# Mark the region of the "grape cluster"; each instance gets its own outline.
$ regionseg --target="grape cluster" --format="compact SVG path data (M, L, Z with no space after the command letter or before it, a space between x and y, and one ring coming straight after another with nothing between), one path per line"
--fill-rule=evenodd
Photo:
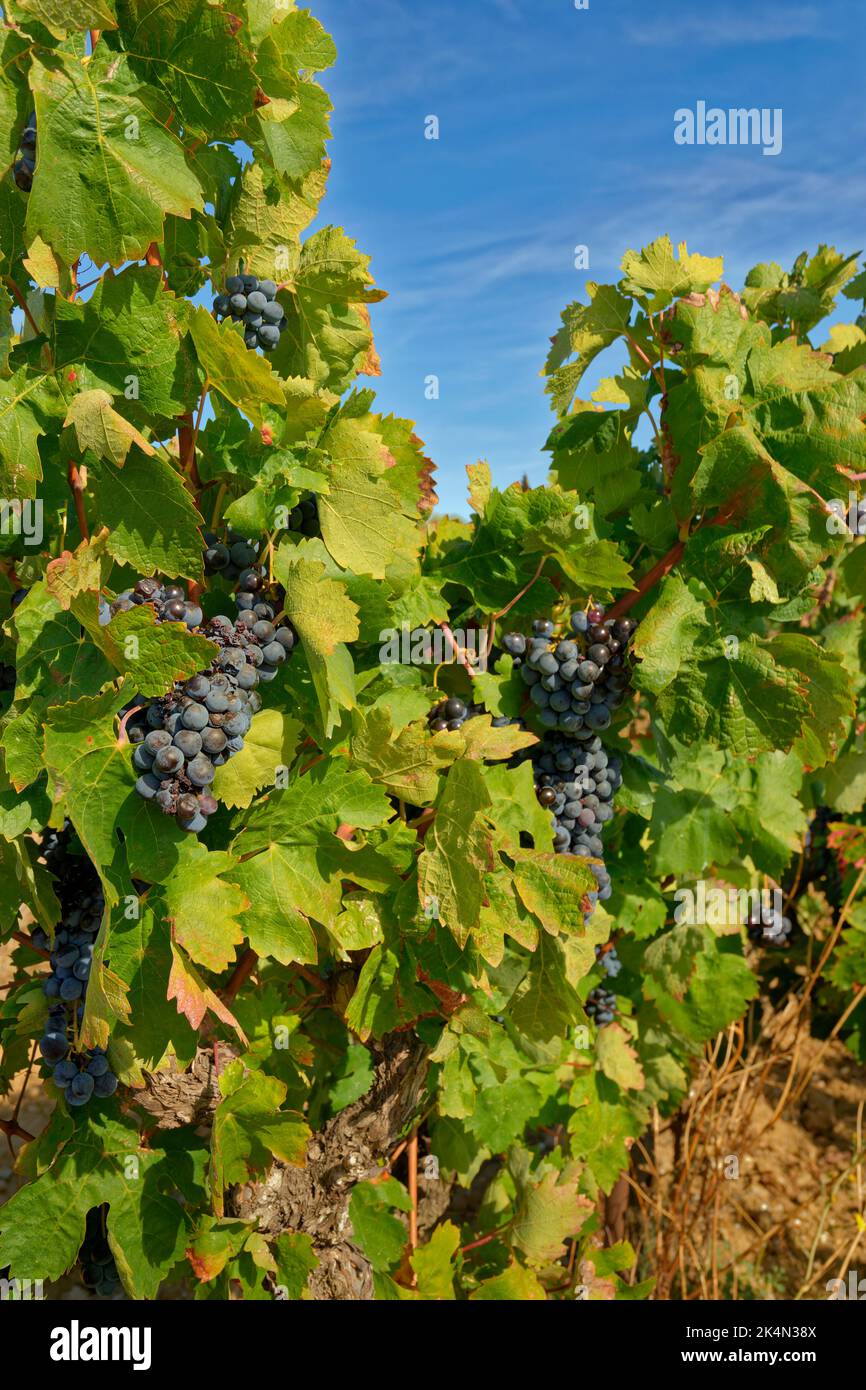
M256 565L262 546L260 541L245 538L230 528L226 540L222 542L214 532L204 532L205 547L204 558L205 572L209 575L219 574L228 579L237 579L241 573Z
M613 817L613 797L623 782L620 758L610 756L597 734L583 741L555 732L546 735L531 755L534 766L536 795L540 804L551 812L553 819L555 852L591 859L590 868L596 880L596 888L587 894L588 908L584 919L587 923L597 902L609 900L612 894L611 877L603 861L603 828ZM622 969L615 948L596 946L596 958L611 979ZM609 1006L592 1012L587 1005L587 1011L600 1025L608 1021ZM590 1000L599 995L599 991L593 991Z
M605 946L597 945L595 949L596 959L602 967L609 978L614 979L618 976L622 968L622 963L618 957L615 946L609 943Z
M87 1215L85 1236L78 1257L82 1273L82 1281L87 1289L103 1297L112 1297L121 1290L122 1284L114 1257L103 1231L103 1213L101 1208L93 1208Z
M540 804L551 812L554 825L554 848L557 853L572 854L586 858L599 859L603 852L602 836L603 826L613 818L613 796L622 784L621 759L609 755L597 734L579 743L560 734L547 735L530 753L534 765L536 794ZM599 885L598 895L590 894L593 906L596 900L606 901L611 895L610 877L603 865L593 863L591 867Z
M291 512L288 519L288 528L291 533L297 533L307 536L318 536L320 532L320 527L317 503L313 494L301 498L297 505Z
M221 649L209 668L183 683L176 683L165 696L148 704L128 725L128 737L134 745L133 763L139 775L136 792L176 819L183 830L201 834L218 804L211 791L216 770L242 749L254 715L263 705L256 687L273 679L296 645L296 633L289 623L276 627L274 606L260 599L265 580L260 571L250 568L241 575L236 598L238 612L235 621L220 614L198 630Z
M35 110L30 113L20 139L18 155L13 166L13 175L14 181L18 188L28 194L31 190L35 170L36 154L36 116Z
M184 622L189 629L198 629L203 621L203 611L196 602L189 600L183 587L176 584L163 584L154 578L144 578L139 580L133 589L125 590L111 602L100 596L99 613L99 623L104 626L119 612L129 611L135 607L149 604L154 610L158 622Z
M212 531L204 532L205 545L204 560L205 571L209 576L218 575L234 580L246 569L257 564L264 546L264 541L247 538L229 528L224 540ZM318 508L314 495L310 494L301 498L288 515L287 528L290 533L311 537L320 535Z
M7 692L14 691L16 683L16 670L15 666L3 663L0 663L0 692Z
M104 909L103 896L90 860L69 853L69 831L58 833L50 830L42 839L42 852L50 871L55 875L63 916L52 947L47 934L40 926L31 931L31 944L39 951L50 951L51 971L44 981L43 990L49 1002L48 1020L39 1047L45 1063L52 1068L53 1080L63 1092L70 1107L84 1106L92 1097L106 1098L114 1094L118 1084L103 1048L82 1049L77 1042L78 1028L84 1012L84 999L91 970L94 944L99 931Z
M281 334L286 325L286 318L282 305L276 300L277 286L272 280L260 280L250 273L227 277L224 293L216 297L214 304L214 315L221 321L228 318L243 325L245 345L250 349L262 348L266 352L272 352L278 346Z
M747 923L748 935L753 944L758 944L776 949L783 949L788 946L793 930L793 924L791 919L770 905L754 911L750 916Z
M428 728L434 733L445 731L457 731L470 719L486 713L484 706L479 703L468 703L457 697L449 697L439 702L428 713ZM506 716L495 716L492 720L493 727L502 727L519 722Z
M547 619L535 620L530 637L512 631L502 638L503 649L511 655L546 731L540 745L529 754L533 762L536 794L540 804L552 813L555 852L587 858L597 886L587 896L586 922L597 904L612 897L611 877L603 861L603 830L613 817L613 798L622 783L621 760L608 754L599 735L611 726L613 713L631 693L628 648L637 625L630 617L607 622L603 605L593 604L571 614L571 635L557 640L553 623ZM599 987L590 994L586 1011L600 1024L610 1022L616 1013L616 995ZM596 959L611 980L617 976L622 966L612 945L596 948Z
M542 725L582 740L610 727L613 712L630 693L627 648L637 624L625 617L612 624L605 621L605 609L600 605L593 605L586 611L580 610L571 615L572 637L554 640L554 624L548 620L535 620L531 638L513 631L503 637L503 649L518 660L521 677L530 689L530 698L535 705Z
M606 989L602 986L598 986L591 991L584 1006L587 1015L595 1021L599 1027L613 1022L617 1012L617 996L611 991Z

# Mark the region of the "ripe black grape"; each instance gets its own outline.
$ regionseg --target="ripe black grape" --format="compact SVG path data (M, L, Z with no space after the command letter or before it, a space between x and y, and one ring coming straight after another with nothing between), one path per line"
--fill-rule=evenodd
M266 352L272 352L278 346L281 334L288 325L283 308L276 299L277 287L273 281L260 279L250 274L227 277L224 293L216 295L212 311L219 322L228 319L243 324L245 345L251 350L259 348Z
M31 942L38 951L50 950L51 972L43 979L43 991L48 1002L48 1018L38 1047L56 1085L71 1107L81 1107L95 1095L104 1099L118 1086L103 1049L84 1050L77 1046L77 1026L84 1014L84 997L91 971L94 945L100 929L105 902L97 874L85 855L71 853L70 830L44 832L40 849L50 872L56 877L55 888L63 912L51 946L47 933L37 927L31 933Z
M243 624L221 614L202 624L202 611L195 605L198 619L193 628L211 640L219 650L210 668L171 688L166 695L138 711L127 731L134 746L132 762L140 773L135 790L144 799L153 801L161 812L175 817L179 826L190 833L200 833L218 806L210 791L218 767L242 749L254 715L262 706L255 688L261 680L271 680L296 644L296 634L289 624L279 627L271 620L282 607L282 599L275 593L273 603L260 603L264 615ZM265 582L262 573L248 563L258 552L258 544L230 535L229 564L235 569L244 564L237 598L250 591L261 592ZM179 586L171 585L141 588L141 581L130 600L149 601L169 620L175 603L189 604Z
M95 1208L87 1213L85 1237L78 1256L84 1286L92 1292L103 1297L113 1297L121 1291L122 1284L115 1260L104 1234L104 1218L108 1208ZM95 1082L95 1091L99 1093L100 1082L104 1083L106 1078L102 1077Z
M31 191L35 170L37 150L36 116L35 111L31 111L19 141L18 155L13 165L13 178L16 185L20 190L26 193Z
M600 986L591 991L586 1001L585 1006L586 1013L601 1027L614 1021L617 1011L617 998L615 993Z

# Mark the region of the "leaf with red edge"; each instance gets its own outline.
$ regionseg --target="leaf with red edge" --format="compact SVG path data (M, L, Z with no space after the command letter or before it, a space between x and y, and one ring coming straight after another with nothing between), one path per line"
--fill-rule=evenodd
M223 1022L234 1029L243 1042L248 1046L248 1039L232 1013L206 984L177 944L172 943L172 965L167 996L169 1000L176 1000L178 1011L185 1016L193 1028L198 1030L209 1008Z

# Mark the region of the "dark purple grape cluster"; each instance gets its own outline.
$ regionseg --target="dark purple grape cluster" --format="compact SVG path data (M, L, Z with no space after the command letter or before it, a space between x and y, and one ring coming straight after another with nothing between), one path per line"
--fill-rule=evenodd
M35 171L37 138L36 131L36 117L35 110L30 113L20 139L18 153L13 166L13 175L14 181L18 188L28 194L31 190Z
M602 835L604 825L613 819L613 796L622 784L621 759L609 755L598 734L580 742L558 734L546 736L529 754L533 762L536 794L540 804L552 813L555 851L600 861L603 853ZM596 901L607 901L612 894L610 876L602 863L593 862L590 866L598 884L597 891L588 895L593 908Z
M434 733L459 730L468 720L487 713L483 705L479 703L468 703L457 697L449 697L436 704L428 713L428 728ZM503 727L520 722L505 716L493 716L492 727Z
M587 1014L600 1027L613 1022L617 1013L617 997L615 993L599 985L591 991L584 1006Z
M520 675L530 689L530 696L542 725L577 738L587 739L610 726L613 713L630 693L627 648L637 624L627 617L612 623L605 622L605 609L600 605L593 605L587 611L579 610L571 615L572 636L557 640L554 636L554 624L548 620L535 620L531 638L519 633L507 633L502 640L503 649L519 661Z
M87 1213L85 1238L80 1249L78 1259L84 1287L102 1297L113 1297L123 1288L116 1262L104 1233L104 1222L105 1208L93 1208Z
M0 663L0 692L7 692L14 691L17 679L15 666L4 663Z
M46 932L39 926L31 931L31 942L38 951L50 951L51 970L42 985L50 1007L39 1049L44 1061L70 1107L84 1106L92 1097L106 1099L114 1093L118 1084L103 1048L83 1049L77 1043L78 1028L84 1013L84 1000L91 971L94 945L100 929L105 903L96 872L87 857L69 853L69 829L60 832L46 831L42 841L42 854L54 877L63 915L52 945Z
M132 610L135 606L149 605L153 608L158 622L184 622L189 629L198 629L203 621L203 612L198 603L188 599L186 592L182 586L175 584L164 584L155 578L143 578L138 581L133 589L125 590L111 602L100 596L99 623L104 626L118 613Z
M622 968L622 962L619 960L615 946L610 943L604 946L598 945L595 948L596 960L602 967L609 978L614 979L618 976Z
M197 629L221 650L208 669L175 686L164 696L147 704L128 725L128 737L134 745L133 765L140 774L135 789L142 798L153 801L164 814L174 816L181 828L191 833L201 833L219 806L211 791L216 770L242 749L254 715L263 706L257 685L271 681L293 650L297 639L293 626L286 622L277 627L275 606L260 599L265 580L259 570L251 568L241 573L236 599L238 611L235 621L221 614Z
M314 495L310 494L301 498L295 508L290 512L288 519L288 528L291 533L295 533L310 537L321 535L317 503Z
M204 533L205 546L204 559L205 572L210 576L219 575L233 580L248 569L256 565L262 548L262 541L244 537L230 528L225 539L221 541L215 533L209 531Z
M238 274L227 278L224 293L216 297L213 308L215 317L220 321L228 318L243 325L245 345L250 349L260 348L269 353L274 351L286 326L286 318L282 305L276 300L277 284L270 280L260 280L252 274Z
M236 579L241 572L258 563L265 544L263 540L244 537L230 527L222 540L214 531L204 532L205 547L204 558L205 571L209 576L220 575L228 579ZM318 509L315 497L311 493L301 499L288 515L287 528L290 533L311 537L320 535Z
M784 949L789 945L793 931L793 923L791 919L771 905L766 905L750 914L747 924L749 939L753 944L776 949Z
M597 903L612 897L611 877L603 861L603 831L614 815L613 798L623 781L621 759L609 755L599 735L612 723L612 714L631 693L628 648L637 624L630 617L607 622L603 605L595 604L571 614L571 635L557 640L554 623L546 618L534 621L531 638L516 632L506 634L501 642L530 691L530 698L546 731L541 743L529 753L534 768L535 788L539 803L552 813L555 852L587 858L597 887L587 894L587 923ZM616 1007L615 995L599 987L590 994L587 1010L600 1024L613 1020ZM596 947L596 959L610 979L622 968L613 945Z

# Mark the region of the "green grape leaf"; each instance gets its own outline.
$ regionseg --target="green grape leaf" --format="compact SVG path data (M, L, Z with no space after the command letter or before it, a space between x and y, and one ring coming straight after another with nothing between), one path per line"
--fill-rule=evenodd
M84 304L56 299L53 347L57 371L74 370L81 390L103 389L113 398L123 398L122 416L143 429L157 430L156 438L164 438L177 428L177 417L189 410L200 386L196 360L187 338L190 309L186 302L166 291L159 267L128 266L121 274L107 273Z
M259 426L263 424L262 406L265 402L280 407L283 403L283 393L278 379L263 356L246 348L241 329L229 321L220 324L200 306L190 317L189 330L200 362L210 385Z
M5 379L0 379L0 483L7 498L32 498L36 496L37 486L43 475L38 442L57 422L63 411L63 401L52 379L47 377L33 377L24 367Z
M227 763L218 769L214 783L215 794L221 802L231 807L244 808L250 806L259 791L274 784L281 768L287 768L293 761L302 726L297 720L275 709L264 709L254 716L250 730L245 737L244 748Z
M129 676L131 684L145 697L158 697L170 689L174 682L184 680L209 667L219 649L204 636L192 632L181 622L158 623L151 605L142 604L119 614L98 631L99 644L117 669Z
M143 257L151 242L160 240L166 212L186 217L203 203L200 181L186 160L181 142L148 109L125 55L111 55L100 45L88 60L56 53L49 64L33 56L31 74L38 127L38 166L52 171L48 179L35 176L27 210L27 239L42 238L69 266L85 251L97 267L106 263L114 267Z
M435 1229L429 1241L415 1250L410 1257L410 1264L416 1276L417 1292L421 1298L442 1301L453 1301L456 1297L454 1289L455 1260L460 1244L460 1232L458 1227L451 1222L445 1221Z
M221 1218L223 1214L223 1193L230 1184L244 1182L250 1175L262 1171L273 1156L284 1162L302 1166L311 1132L301 1115L280 1109L286 1095L286 1086L276 1078L250 1072L244 1080L241 1064L234 1063L220 1078L221 1099L215 1111L211 1139L210 1189L215 1212Z
M290 246L281 279L289 284L282 298L288 323L273 359L282 376L308 378L324 389L340 394L365 361L372 341L368 317L362 311L363 305L381 300L385 293L376 289L368 268L370 258L362 254L340 228L326 227L310 236L299 252Z
M419 865L419 891L422 905L434 909L438 920L452 932L459 944L464 945L478 922L483 899L482 874L492 866L492 844L484 819L491 802L479 765L471 760L456 761L449 771L436 811L436 817L426 835Z
M72 399L64 425L74 427L80 453L91 450L97 457L106 459L119 467L123 467L133 443L147 456L153 456L156 452L137 429L113 408L111 396L102 389L78 392Z
M301 1299L308 1286L309 1276L318 1267L319 1261L313 1250L312 1238L305 1233L287 1232L279 1235L273 1243L272 1247L275 1263L275 1279L280 1292L284 1292L283 1296L291 1300Z
M231 855L210 851L187 836L180 848L179 859L168 881L158 894L162 916L170 926L173 940L177 941L193 961L211 971L220 972L231 963L244 935L239 919L251 903L242 890L232 881L236 865Z
M393 795L413 805L425 806L435 801L439 788L439 774L459 756L442 739L432 738L416 724L395 732L388 708L375 707L368 710L353 711L353 729L350 744L352 760L368 774L372 782L383 786Z
M62 3L58 0L15 0L12 10L22 12L25 24L29 16L39 21L56 37L61 38L78 30L91 29L109 30L117 27L114 4L106 0L73 0L69 3Z
M376 1183L362 1181L354 1186L349 1202L349 1214L354 1239L361 1248L375 1271L385 1273L393 1268L399 1263L408 1239L406 1227L389 1209L395 1207L404 1212L411 1211L411 1202L405 1188L393 1178L388 1177Z
M362 420L337 417L320 439L320 448L326 452L328 489L317 501L323 541L337 564L357 574L381 579L398 560L413 560L418 548L417 512L414 507L408 514L400 495L388 481L395 461L377 427L375 416Z
M562 325L555 337L544 370L549 379L547 390L559 415L565 414L586 371L601 352L622 337L628 327L633 308L632 302L615 287L590 281L585 285L590 304L573 303L562 313ZM577 360L569 363L570 356Z
M542 1266L560 1259L566 1252L564 1240L579 1233L593 1210L593 1202L578 1191L578 1183L574 1177L547 1172L540 1182L523 1181L519 1186L519 1207L512 1226L512 1242L531 1264Z
M675 252L669 236L664 235L639 252L627 251L622 261L623 279L619 286L625 293L633 295L642 301L650 312L658 313L680 297L704 292L723 275L724 265L721 257L711 258L689 253L685 242L680 243Z
M546 1301L546 1294L543 1286L531 1271L514 1260L502 1273L482 1281L470 1295L470 1301Z
M48 712L45 730L45 762L52 799L71 820L88 854L101 871L109 870L120 853L115 824L120 808L133 791L133 780L127 749L118 742L115 726L116 713L124 698L117 690L109 688L100 695L51 708Z
M613 1023L599 1029L596 1047L599 1067L602 1073L623 1089L643 1090L646 1084L644 1075L634 1048L629 1036L621 1025Z
M329 737L338 721L340 709L352 709L355 704L354 675L351 656L345 644L358 636L357 610L341 582L325 577L325 568L319 562L293 558L293 547L283 544L275 556L274 572L285 589L284 611L301 638L315 688L325 736Z
M0 1211L0 1257L15 1277L57 1280L73 1265L84 1237L88 1211L107 1202L109 1209L107 1231L109 1244L126 1288L132 1299L153 1298L172 1267L182 1258L187 1238L187 1217L172 1191L178 1180L177 1163L170 1143L152 1135L146 1148L141 1147L138 1128L132 1119L121 1117L113 1105L90 1109L58 1152L50 1167L13 1196ZM202 1200L203 1163L200 1143L192 1138L185 1153L186 1178L181 1182L188 1200Z
M245 120L253 108L256 89L253 55L244 46L242 29L239 33L222 7L209 5L200 0L178 0L166 14L138 0L118 0L118 15L130 67L142 81L152 83L160 91L186 131L210 138L216 130L224 140L241 134Z
M91 484L101 516L110 530L106 549L121 564L127 564L141 575L156 573L199 581L202 574L202 546L199 528L204 522L178 473L161 457L147 457L134 449L120 475L106 463L91 470Z

